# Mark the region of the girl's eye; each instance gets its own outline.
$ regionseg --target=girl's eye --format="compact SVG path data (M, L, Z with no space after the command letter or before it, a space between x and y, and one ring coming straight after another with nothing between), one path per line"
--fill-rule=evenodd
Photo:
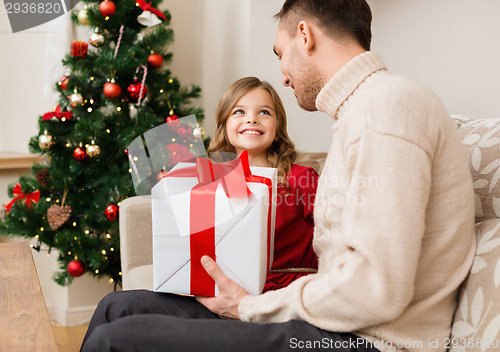
M267 115L271 115L269 111L265 110L261 110L260 113L261 114Z
M244 114L244 111L240 109L236 110L232 113L235 114Z

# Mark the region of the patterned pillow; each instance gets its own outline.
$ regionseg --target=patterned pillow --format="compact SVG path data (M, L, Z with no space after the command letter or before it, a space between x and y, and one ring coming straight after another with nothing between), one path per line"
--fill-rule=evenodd
M476 255L469 275L463 284L460 293L458 307L455 315L450 342L451 352L479 351L500 351L500 302L499 298L500 282L500 219L495 219L476 224L476 232L477 244ZM488 341L492 342L488 348Z
M467 156L474 184L476 221L482 221L500 217L500 119L490 119L466 120L466 117L458 121L455 117L455 121L460 126L458 132L462 140Z

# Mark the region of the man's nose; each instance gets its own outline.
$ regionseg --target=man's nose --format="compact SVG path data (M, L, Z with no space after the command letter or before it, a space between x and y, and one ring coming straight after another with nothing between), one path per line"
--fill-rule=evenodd
M290 86L290 80L285 76L283 80L283 85L287 87Z

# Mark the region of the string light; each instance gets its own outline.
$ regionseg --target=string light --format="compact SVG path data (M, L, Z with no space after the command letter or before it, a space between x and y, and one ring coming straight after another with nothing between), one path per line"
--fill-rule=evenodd
M91 232L88 230L89 229L85 230L85 234L87 235Z
M77 225L77 223L75 222L73 222L73 227L76 227Z
M75 236L74 239L76 242L78 240L77 236Z
M109 16L106 16L105 19L106 21L109 20Z
M121 107L119 105L116 109L117 111L121 111Z
M165 91L162 89L161 88L159 92L162 93Z
M38 239L39 237L39 235L35 235L35 238Z
M44 231L44 227L42 227L39 229L43 232Z
M96 273L94 274L98 274L99 272L99 270L97 268L94 272Z
M120 275L118 276L122 276L122 272L117 273Z
M109 135L110 131L111 133L110 129L106 129L106 131Z
M173 79L169 79L169 83L172 84L173 83Z
M48 196L46 199L47 202L50 202L51 200L50 196L49 198Z
M106 255L106 250L103 249L101 253L104 255Z
M111 235L109 234L110 233L106 234L106 238L108 239L111 239Z
M132 169L127 170L130 172L128 173L132 173Z
M114 248L112 247L111 246L110 251L114 251Z
M175 142L175 138L172 138L172 142Z
M70 255L71 255L71 251L68 251L67 254Z
M111 277L109 280L109 284L112 284L114 281Z

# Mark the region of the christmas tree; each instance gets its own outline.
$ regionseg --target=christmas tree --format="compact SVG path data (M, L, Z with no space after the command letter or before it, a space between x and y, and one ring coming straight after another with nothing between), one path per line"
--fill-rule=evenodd
M76 277L86 272L99 277L108 277L110 282L121 284L118 219L120 201L135 194L129 170L128 146L137 137L149 130L166 122L175 121L180 116L195 114L200 124L203 117L203 111L193 106L191 100L199 96L200 90L198 86L183 87L165 66L173 56L163 50L173 41L173 31L168 28L170 13L157 11L158 1L126 0L94 2L84 0L85 7L72 13L72 21L77 24L89 26L92 30L88 43L75 41L62 62L68 71L54 86L60 94L59 103L54 111L45 113L39 117L39 133L29 141L30 152L41 155L41 162L32 166L32 175L20 177L18 184L9 186L8 193L14 199L6 205L7 215L0 222L0 233L36 239L35 249L40 250L42 244L58 250L61 270L55 274L55 281L61 285L67 285ZM189 143L193 138L202 139L206 137L202 126L187 127L173 123L185 137L177 143L178 147ZM166 157L176 152L166 149Z

